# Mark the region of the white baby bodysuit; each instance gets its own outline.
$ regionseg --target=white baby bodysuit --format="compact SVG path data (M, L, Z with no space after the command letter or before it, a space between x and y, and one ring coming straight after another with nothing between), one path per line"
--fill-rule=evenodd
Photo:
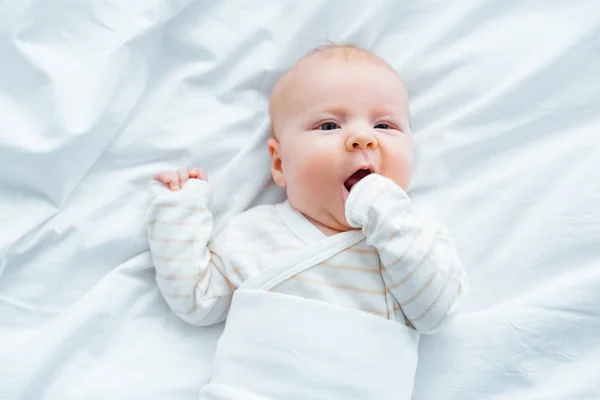
M340 305L367 312L411 326L421 333L431 333L452 320L467 289L467 279L452 240L445 228L416 209L404 191L392 181L373 173L356 184L346 202L346 219L351 226L362 229L364 240L282 283L271 290L282 293ZM225 320L234 290L248 278L301 252L307 246L323 240L326 236L288 203L256 207L238 215L211 241L213 218L208 206L208 183L192 178L180 190L173 192L155 180L150 183L150 202L147 218L151 253L157 272L157 283L167 303L184 320L195 325L209 325Z

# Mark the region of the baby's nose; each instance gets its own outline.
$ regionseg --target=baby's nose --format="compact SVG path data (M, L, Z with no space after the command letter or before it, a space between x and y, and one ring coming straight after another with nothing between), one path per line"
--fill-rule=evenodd
M369 149L373 150L377 148L378 144L377 139L373 135L365 134L358 134L349 136L346 142L346 147L348 151L362 150Z

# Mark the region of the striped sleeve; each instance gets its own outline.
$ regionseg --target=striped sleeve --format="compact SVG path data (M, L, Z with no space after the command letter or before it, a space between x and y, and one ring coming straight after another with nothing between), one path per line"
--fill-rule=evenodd
M405 192L392 181L382 176L373 174L365 178L354 186L346 203L346 219L351 226L362 229L367 238L367 243L378 250L382 265L382 275L387 288L398 301L404 314L418 332L425 333L433 333L454 319L467 290L467 278L452 239L446 229L435 221L419 212L412 204Z
M151 254L156 271L156 280L163 297L174 312L185 321L191 324L205 326L221 322L225 318L233 292L233 287L224 274L223 260L207 247L212 231L213 219L208 207L208 182L192 179L185 183L181 190L173 192L157 181L149 182L150 202L147 212L147 227Z

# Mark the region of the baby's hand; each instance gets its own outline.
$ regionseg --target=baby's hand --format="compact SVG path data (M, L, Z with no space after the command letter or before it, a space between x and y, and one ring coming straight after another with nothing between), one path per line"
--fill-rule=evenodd
M168 186L170 190L175 191L179 190L187 180L194 179L207 180L207 176L203 170L199 168L190 168L186 169L181 169L178 171L164 171L159 173L155 176L155 180L159 181Z

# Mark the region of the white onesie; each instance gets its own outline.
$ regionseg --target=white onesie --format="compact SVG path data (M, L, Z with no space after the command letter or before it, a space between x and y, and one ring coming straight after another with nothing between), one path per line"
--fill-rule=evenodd
M392 181L372 173L354 186L346 203L346 218L351 226L362 229L365 239L273 287L271 291L325 302L366 312L410 326L422 333L431 333L454 318L467 289L467 279L452 240L445 228L416 209L404 191ZM154 180L150 184L151 201L148 211L148 231L158 286L170 307L184 320L195 325L209 325L223 321L226 317L234 291L244 282L273 265L282 263L300 253L308 246L322 241L327 237L288 203L256 207L238 215L212 240L213 218L208 206L208 183L193 179L186 182L181 191L173 192Z

